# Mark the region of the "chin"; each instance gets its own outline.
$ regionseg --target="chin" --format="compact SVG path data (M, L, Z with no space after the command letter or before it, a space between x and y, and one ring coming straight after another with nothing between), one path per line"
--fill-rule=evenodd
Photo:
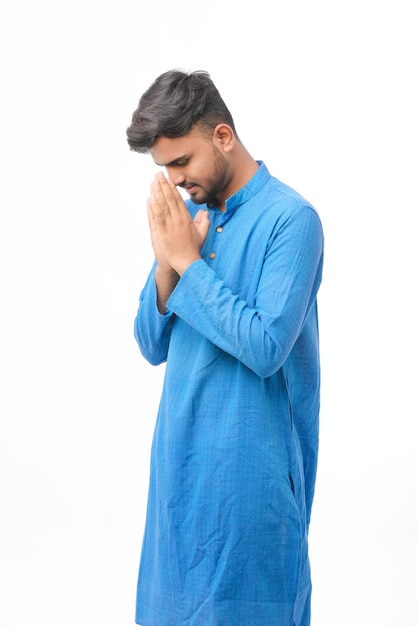
M198 204L205 204L206 202L206 198L204 197L199 196L197 192L196 193L190 194L189 195L193 203Z

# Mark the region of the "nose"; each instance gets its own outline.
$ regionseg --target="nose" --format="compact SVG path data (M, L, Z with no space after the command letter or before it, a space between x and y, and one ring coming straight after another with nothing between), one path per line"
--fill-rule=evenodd
M185 181L185 175L178 171L178 168L171 167L167 167L166 169L169 177L174 183L177 186L181 186Z

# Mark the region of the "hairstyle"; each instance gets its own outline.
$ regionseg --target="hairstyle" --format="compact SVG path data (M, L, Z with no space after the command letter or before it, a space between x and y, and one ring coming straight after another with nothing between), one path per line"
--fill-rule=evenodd
M127 140L131 150L142 153L147 153L159 136L174 138L188 134L196 124L205 134L211 137L215 127L221 123L228 124L237 136L232 116L208 73L204 71L196 71L188 74L178 70L170 70L160 75L140 98L139 104L132 116L132 121L126 132Z

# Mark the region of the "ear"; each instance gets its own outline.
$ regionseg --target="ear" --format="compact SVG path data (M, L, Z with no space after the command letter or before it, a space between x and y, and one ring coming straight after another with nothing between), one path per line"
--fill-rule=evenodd
M220 124L215 127L213 134L213 142L218 148L224 152L230 152L234 146L236 140L235 135L232 129L229 125L225 124Z

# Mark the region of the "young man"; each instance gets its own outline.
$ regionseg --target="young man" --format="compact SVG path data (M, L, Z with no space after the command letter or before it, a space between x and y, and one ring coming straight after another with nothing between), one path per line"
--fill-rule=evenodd
M156 164L166 168L167 177L158 172L151 186L148 211L155 263L141 295L134 333L143 356L154 366L166 361L166 373L153 442L148 507L138 582L136 622L144 626L309 626L311 586L307 539L317 465L319 400L319 358L316 296L321 282L323 241L320 219L312 206L292 189L270 175L264 163L255 161L240 141L231 115L207 73L171 71L162 74L142 96L127 132L129 146L136 152L150 153ZM185 203L176 187L186 189L190 197Z

